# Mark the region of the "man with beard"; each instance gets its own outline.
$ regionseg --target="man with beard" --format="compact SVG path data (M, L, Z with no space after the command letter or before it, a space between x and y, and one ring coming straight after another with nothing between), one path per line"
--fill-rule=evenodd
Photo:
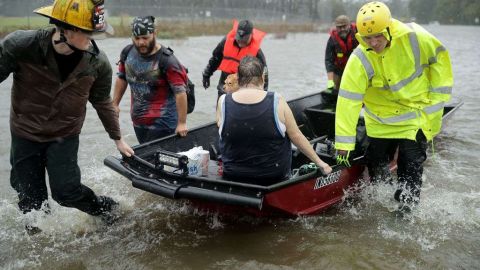
M181 136L186 136L188 131L186 123L187 107L187 74L185 69L173 54L172 50L156 42L156 31L154 23L155 19L153 16L135 17L132 23L132 44L123 49L118 64L118 76L115 83L113 101L115 108L119 113L119 104L129 84L131 91L131 115L137 139L141 144L158 138L177 133Z
M355 24L350 22L350 19L345 15L340 15L335 20L335 28L330 31L330 37L327 43L325 55L325 64L327 72L328 81L327 86L327 93L330 93L332 98L332 103L337 101L336 100L342 75L349 57L358 44L358 42L355 38L356 28Z

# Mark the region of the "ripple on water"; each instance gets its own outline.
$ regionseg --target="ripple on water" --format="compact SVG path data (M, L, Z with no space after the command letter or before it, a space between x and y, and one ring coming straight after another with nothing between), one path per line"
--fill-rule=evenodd
M436 154L426 162L422 200L418 208L409 217L397 218L391 212L396 205L392 198L394 187L387 185L367 186L359 193L347 199L340 205L319 216L290 219L260 219L249 217L225 217L197 210L182 202L174 202L134 189L129 181L105 167L102 160L106 155L117 154L113 143L104 132L95 110L89 105L81 139L79 158L84 183L100 194L108 194L120 202L123 217L111 227L106 227L98 220L76 210L61 207L51 200L52 213L46 216L40 211L22 217L16 207L16 195L11 187L0 190L0 268L7 269L226 269L478 269L480 249L480 211L477 154L480 150L478 139L480 132L477 119L480 65L464 65L474 59L480 59L480 50L475 49L479 43L478 35L471 35L479 28L440 26L432 30L450 51L455 75L454 96L464 100L465 104L453 117L444 133L436 141ZM283 40L266 39L262 45L269 66L271 90L276 90L288 99L315 92L327 85L323 57L327 33L289 35ZM207 90L201 88L201 72L221 36L192 38L180 42L161 40L162 44L173 47L177 56L190 70L189 75L197 86L197 105L195 113L189 116L190 127L212 121L214 117L218 71L212 79L212 87ZM0 137L0 152L3 161L0 170L2 186L9 187L9 132L1 132ZM9 130L7 118L10 107L11 77L0 84L0 103L4 109L0 114L2 129ZM137 144L129 115L129 92L121 103L121 127L128 143ZM100 48L105 48L113 67L121 47L128 43L130 39L111 39L99 42ZM23 228L26 222L34 222L44 231L40 235L28 236Z

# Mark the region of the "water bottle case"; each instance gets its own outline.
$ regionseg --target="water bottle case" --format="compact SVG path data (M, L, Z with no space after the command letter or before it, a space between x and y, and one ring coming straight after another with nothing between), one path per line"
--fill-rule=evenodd
M303 175L316 171L318 167L313 163L308 163L310 164L305 164L300 167L298 173L299 175Z

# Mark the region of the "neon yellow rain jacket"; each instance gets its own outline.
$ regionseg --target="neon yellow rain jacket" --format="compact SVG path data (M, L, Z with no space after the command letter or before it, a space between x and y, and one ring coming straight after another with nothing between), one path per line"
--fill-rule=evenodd
M407 24L394 20L390 28L392 39L390 45L379 54L368 48L367 44L356 34L360 44L351 55L342 78L336 110L335 145L338 150L353 150L355 146L356 127L361 109L364 103L366 129L368 137L381 138L394 138L415 140L417 131L421 128L428 141L439 133L441 128L444 103L449 100L452 92L453 78L449 54L441 42L423 28L415 23Z

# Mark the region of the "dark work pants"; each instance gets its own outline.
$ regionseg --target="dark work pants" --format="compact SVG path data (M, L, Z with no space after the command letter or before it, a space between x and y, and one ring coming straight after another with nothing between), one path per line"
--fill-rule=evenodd
M175 133L175 130L165 129L150 129L139 127L134 127L134 129L137 139L138 140L140 144L158 139Z
M404 202L418 202L420 196L420 192L422 184L423 164L426 158L427 141L421 129L416 136L416 141L405 139L387 139L373 138L369 137L369 145L367 151L367 155L369 174L373 182L380 181L390 181L391 177L388 168L389 163L398 148L397 170L398 182L398 189L395 195L395 199Z
M74 136L56 141L40 143L21 138L12 134L11 152L10 161L12 167L10 179L12 187L18 192L19 201L18 203L20 210L26 213L33 209L39 210L44 202L48 200L48 195L46 181L46 171L48 172L50 188L53 199L63 206L69 207L73 207L92 215L98 215L102 213L101 203L97 197L91 189L81 184L80 180L81 178L80 170L77 163L77 158L79 143L79 136Z

